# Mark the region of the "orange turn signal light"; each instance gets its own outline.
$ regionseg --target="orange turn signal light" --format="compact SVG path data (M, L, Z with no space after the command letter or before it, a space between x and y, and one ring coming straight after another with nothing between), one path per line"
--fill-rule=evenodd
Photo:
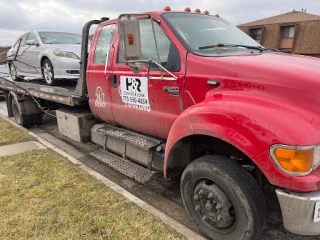
M292 149L286 148L278 147L274 149L274 156L282 168L287 171L294 173L306 173L311 171L313 167L313 159L314 149L312 148L303 150L299 149Z
M128 33L127 37L128 39L128 43L129 45L133 45L134 43L134 38L132 33Z
M197 13L201 13L200 9L195 9L195 11L193 12Z

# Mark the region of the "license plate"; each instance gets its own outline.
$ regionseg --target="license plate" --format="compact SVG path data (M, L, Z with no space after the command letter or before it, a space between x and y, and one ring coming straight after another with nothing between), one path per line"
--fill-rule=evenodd
M315 207L314 222L320 222L320 202L317 202Z

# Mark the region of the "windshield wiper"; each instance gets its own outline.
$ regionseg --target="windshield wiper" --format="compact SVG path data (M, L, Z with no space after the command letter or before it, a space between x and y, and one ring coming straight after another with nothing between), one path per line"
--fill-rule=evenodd
M242 44L219 44L215 45L211 45L199 47L199 50L210 49L210 48L223 47L243 47L248 49L252 49L259 50L262 52L262 51L266 51L268 50L261 46L260 46L240 45Z

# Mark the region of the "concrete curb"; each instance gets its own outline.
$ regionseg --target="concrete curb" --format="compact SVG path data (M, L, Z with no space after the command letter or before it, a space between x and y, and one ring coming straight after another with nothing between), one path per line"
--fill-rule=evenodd
M1 118L9 122L23 131L34 137L38 139L38 141L50 149L51 149L63 156L73 163L79 166L83 170L100 181L105 185L126 198L130 201L134 203L138 206L159 219L179 233L188 239L193 240L205 240L205 238L181 224L167 215L142 200L126 190L114 182L103 176L84 164L83 163L66 152L60 149L34 133L17 124L10 119L1 115L0 116Z

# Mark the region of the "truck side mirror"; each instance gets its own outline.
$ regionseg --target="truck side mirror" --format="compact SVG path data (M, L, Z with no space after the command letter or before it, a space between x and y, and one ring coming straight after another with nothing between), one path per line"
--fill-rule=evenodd
M123 60L128 61L140 60L142 56L141 46L140 33L139 20L136 16L129 14L123 14L119 16L118 21L119 32L120 40L120 53Z

